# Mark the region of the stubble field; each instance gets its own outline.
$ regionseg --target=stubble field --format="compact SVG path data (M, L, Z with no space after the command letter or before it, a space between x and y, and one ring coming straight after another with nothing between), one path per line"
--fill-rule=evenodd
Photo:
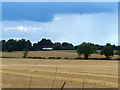
M3 88L44 88L61 88L61 87L66 80L66 83L64 87L65 88L117 88L118 86L118 61L96 60L66 60L62 59L58 60L46 59L24 59L18 58L20 59L14 58L3 58L2 61L2 78ZM54 84L53 82L54 80ZM53 87L52 85L53 83Z
M65 57L72 59L79 57L78 56L76 52L74 50L74 52L70 50L69 51L65 50L59 50L57 51L30 51L28 55L28 57L46 57L44 58L52 57L56 57L67 58ZM23 52L21 51L18 51L9 53L8 52L2 53L2 56L5 57L23 57ZM105 58L105 56L104 55L96 54L92 54L90 58ZM117 57L119 56L115 55L111 58L114 59L119 58Z

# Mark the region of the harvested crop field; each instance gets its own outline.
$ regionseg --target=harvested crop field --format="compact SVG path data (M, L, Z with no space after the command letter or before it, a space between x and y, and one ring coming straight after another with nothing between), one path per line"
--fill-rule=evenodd
M66 80L66 82L64 88L117 88L118 86L118 61L100 60L67 60L59 59L61 60L43 59L17 59L7 58L3 58L2 63L2 78L3 88L28 88L29 86L30 85L30 88L51 88L53 83L53 88L61 88L61 87ZM30 83L30 79L31 81L31 85ZM54 80L54 84L53 81L53 79Z
M68 52L57 50L59 51L30 51L28 55L28 57L46 57L44 58L52 57L56 57L67 58L65 57L73 59L78 57L77 53L75 52L70 52L66 51ZM9 53L5 52L7 53L2 53L2 57L23 57L23 52L19 51L21 52L17 51L19 52L13 52ZM105 58L105 56L103 55L97 54L93 54L92 53L91 58ZM117 57L119 56L115 55L111 58L114 59L119 58Z

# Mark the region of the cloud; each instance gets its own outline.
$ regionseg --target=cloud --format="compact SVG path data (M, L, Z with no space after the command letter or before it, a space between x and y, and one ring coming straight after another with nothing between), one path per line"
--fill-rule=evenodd
M16 27L10 27L2 29L5 31L10 30L17 30L24 31L28 30L24 27L22 26L18 26Z
M79 44L85 41L87 42L91 42L100 44L104 44L108 42L115 44L117 44L118 38L118 26L117 19L118 21L117 14L118 13L92 13L90 14L55 14L53 20L49 22L44 22L26 21L3 21L3 37L6 38L16 37L19 36L19 38L24 38L32 40L33 42L36 41L40 40L42 38L49 38L53 41L55 42L58 41L63 42L65 41L73 43L74 45ZM15 33L17 34L14 34ZM10 35L7 35L8 34Z
M26 32L30 30L42 30L44 28L40 27L29 27L21 26L18 26L14 27L10 27L2 29L5 31L11 30L15 30L24 31Z
M3 31L17 30L22 31L29 32L27 31L36 30L41 30L45 29L41 26L42 24L42 23L30 21L3 21Z
M119 3L115 2L74 2L74 0L71 4L71 2L37 2L33 3L31 2L27 3L21 2L17 3L19 2L6 3L2 3L3 10L2 15L3 15L2 20L27 20L38 21L47 22L52 20L53 19L53 15L57 13L79 13L83 14L87 13L88 14L93 13L110 12L117 12L118 10L117 11L118 6L117 4Z
M55 15L53 21L57 21L61 20L61 18L56 16Z
M71 42L75 44L78 44L84 41L91 42L99 43L101 44L105 44L107 42L117 43L117 39L119 38L114 38L114 40L113 41L113 36L117 36L118 35L117 30L118 32L117 15L113 13L97 13L95 14L58 14L54 15L55 18L59 18L59 20L55 20L52 22L45 23L45 27L49 30L50 27L50 31L58 34L60 36L55 38L56 39L60 41L67 41Z

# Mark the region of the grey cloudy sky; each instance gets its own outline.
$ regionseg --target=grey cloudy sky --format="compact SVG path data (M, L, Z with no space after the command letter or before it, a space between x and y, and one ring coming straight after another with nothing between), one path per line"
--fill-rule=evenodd
M118 21L117 11L118 7L117 6L117 2L67 2L17 2L11 2L13 3L8 2L4 2L2 7L3 9L2 16L3 14L3 24L2 35L3 33L2 39L11 39L9 38L19 39L23 38L28 39L34 42L41 40L42 38L46 38L50 39L54 42L65 42L65 41L75 44L73 45L77 45L83 42L91 42L101 44L109 43L116 44L118 43L118 25L117 21Z

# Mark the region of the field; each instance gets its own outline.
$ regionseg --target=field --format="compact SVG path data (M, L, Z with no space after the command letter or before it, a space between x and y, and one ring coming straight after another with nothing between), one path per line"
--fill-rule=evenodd
M67 58L65 57L73 59L78 57L78 56L75 50L59 50L57 51L30 51L28 55L28 57L46 57L44 58L52 57L56 57ZM19 51L15 52L10 52L12 53L6 52L2 53L2 56L5 57L23 57L23 52L22 51ZM105 58L105 56L103 55L97 54L93 54L92 53L91 58ZM119 58L117 57L119 56L115 55L111 58L114 59Z
M118 86L118 61L116 60L76 60L73 58L77 57L77 54L75 52L55 51L33 51L29 53L29 56L36 57L53 57L51 56L60 57L67 57L72 58L71 60L69 59L33 59L13 58L3 58L2 61L2 83L3 88L48 88L61 88L64 82L66 81L64 88L117 88ZM7 57L22 57L22 52L16 52L8 53L6 52L2 54L2 56ZM92 57L104 57L97 54L93 54ZM116 58L118 56L115 56L112 58Z
M107 61L101 60L103 61L91 60L58 60L34 59L12 59L8 58L10 59L3 59L2 64L3 76L2 81L3 79L3 88L28 88L30 81L30 77L31 79L31 83L30 88L51 88L52 86L53 80L55 79L53 86L55 88L61 88L62 84L66 81L65 89L66 88L117 88L118 84L118 61ZM31 77L32 75L32 79Z

